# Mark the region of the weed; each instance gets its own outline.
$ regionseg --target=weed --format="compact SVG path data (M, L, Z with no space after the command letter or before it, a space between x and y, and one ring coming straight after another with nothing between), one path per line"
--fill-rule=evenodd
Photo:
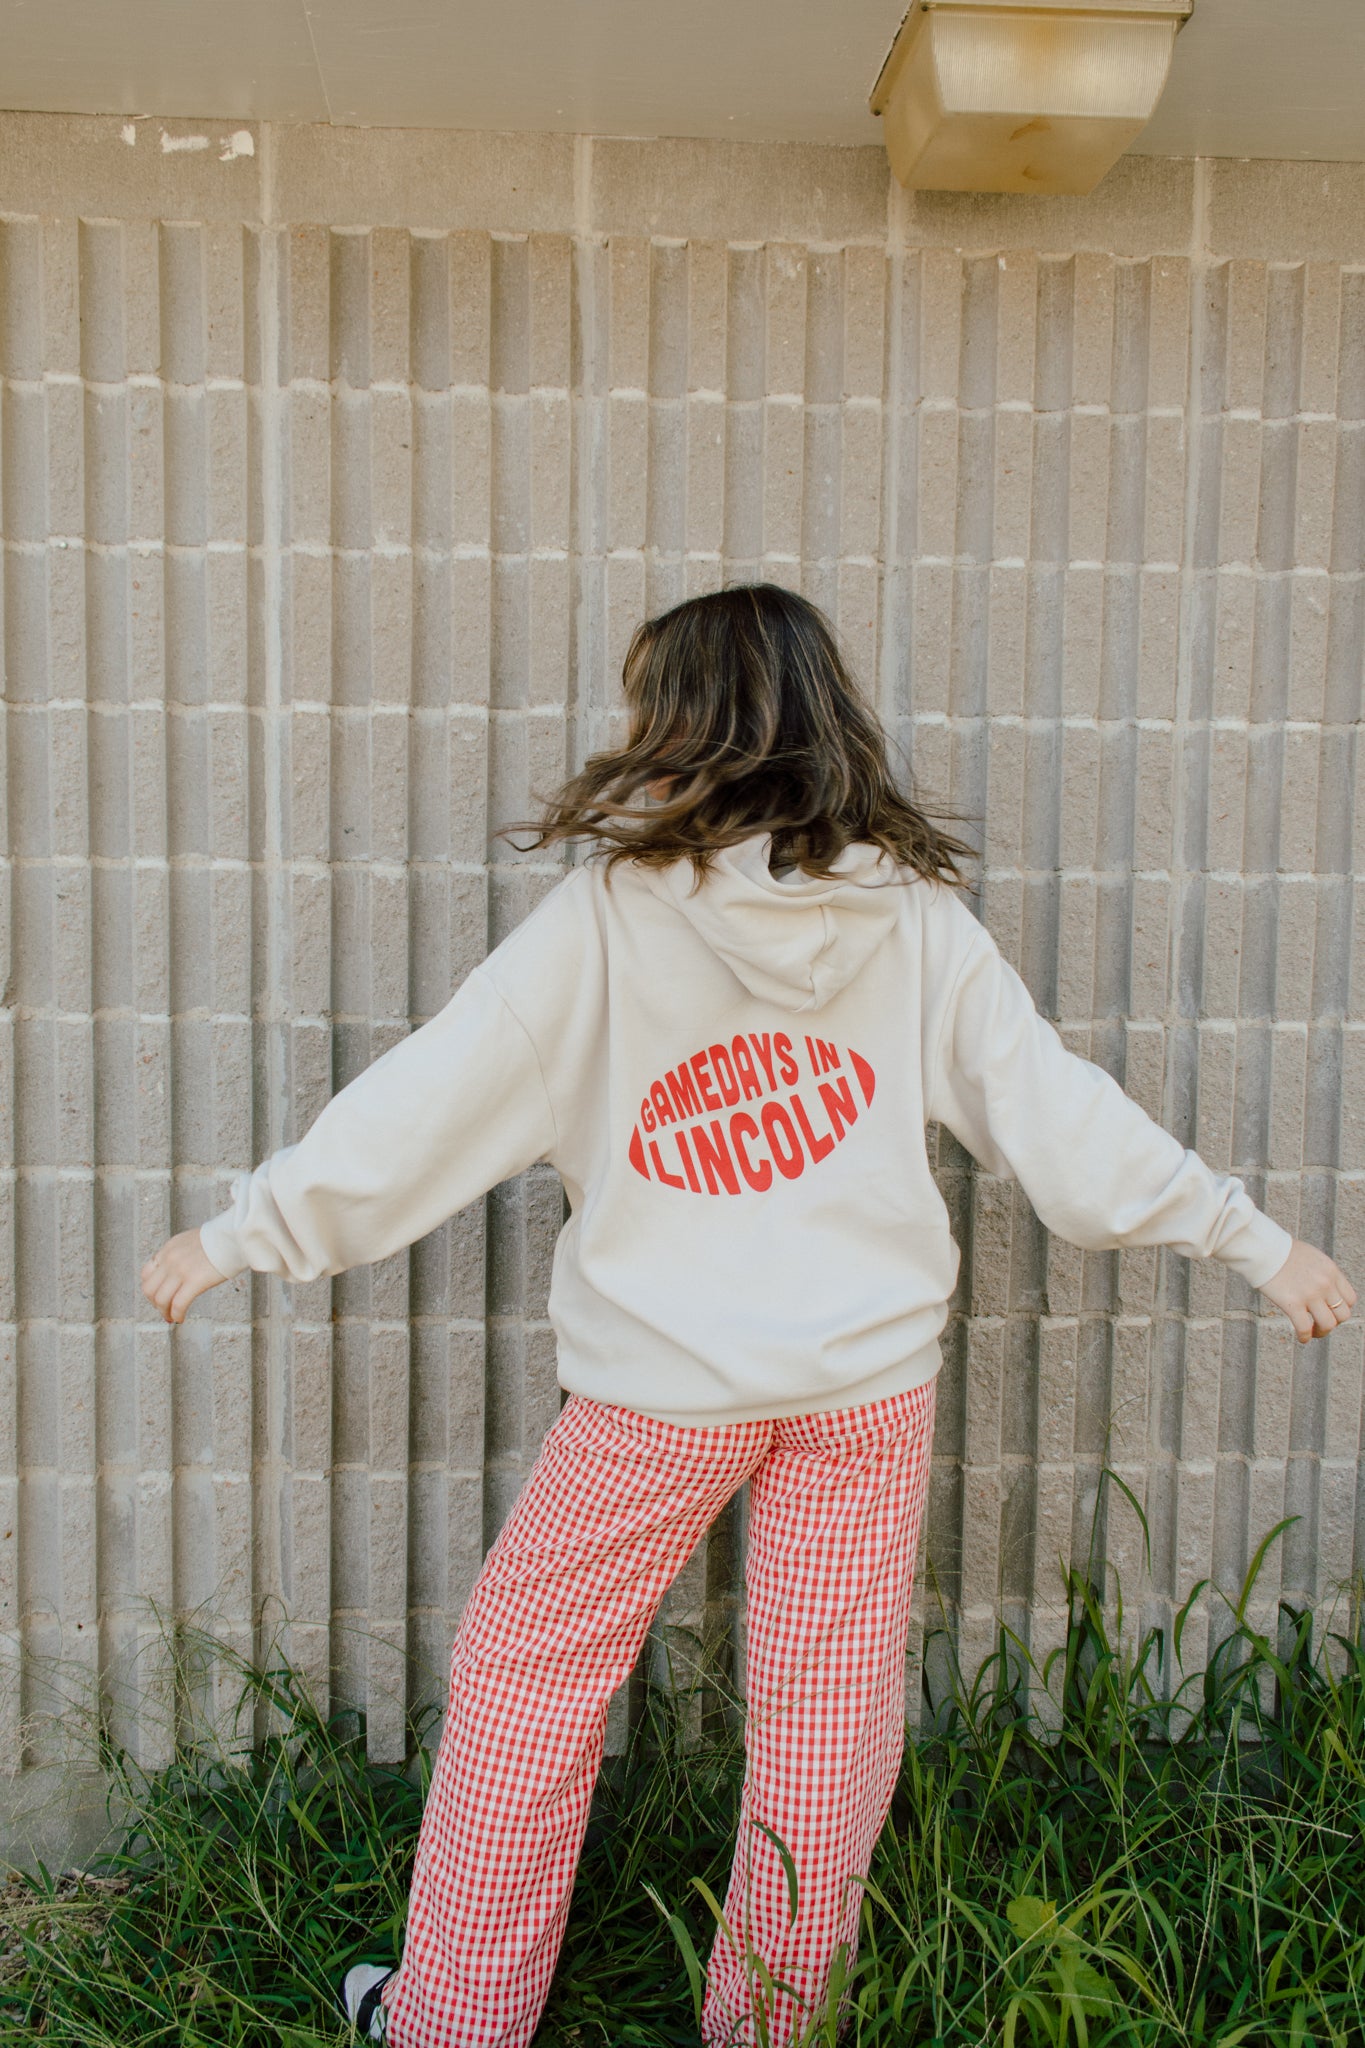
M995 1655L969 1682L948 1657L949 1687L926 1703L926 1732L913 1742L864 1893L860 1955L843 1958L824 2010L811 2014L806 2043L867 2048L1345 2048L1365 2040L1365 1645L1357 1619L1338 1633L1285 1606L1275 1642L1249 1621L1250 1595L1275 1530L1227 1611L1228 1633L1203 1670L1183 1672L1182 1622L1129 1643L1113 1593L1091 1569L1065 1571L1066 1639L1042 1664L1002 1626ZM240 1746L186 1738L168 1769L145 1775L115 1755L112 1775L135 1816L119 1851L84 1881L41 1871L0 1891L0 2041L42 2038L80 2048L278 2043L278 2048L339 2048L347 2036L331 2015L336 1978L351 1960L398 1957L411 1859L431 1760L418 1737L404 1769L366 1763L363 1721L318 1714L300 1677L283 1664L241 1675L245 1721L273 1731ZM668 2048L697 2041L697 2002L731 1850L743 1773L739 1742L712 1713L704 1742L683 1740L689 1704L655 1687L629 1750L604 1775L559 1971L539 2039L548 2048Z

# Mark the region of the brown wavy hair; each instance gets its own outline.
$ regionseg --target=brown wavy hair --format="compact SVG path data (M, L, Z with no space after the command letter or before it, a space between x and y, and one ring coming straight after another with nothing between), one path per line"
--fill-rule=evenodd
M968 887L954 857L976 859L974 848L938 829L899 787L890 765L888 736L856 688L826 616L810 601L773 583L753 583L690 598L638 627L625 656L622 679L632 727L625 747L593 756L548 802L538 823L507 829L533 832L533 848L590 838L606 850L608 868L623 859L660 867L687 856L702 876L717 852L763 831L773 836L772 861L824 877L849 844L869 841L918 875ZM936 815L962 822L961 814L939 809Z

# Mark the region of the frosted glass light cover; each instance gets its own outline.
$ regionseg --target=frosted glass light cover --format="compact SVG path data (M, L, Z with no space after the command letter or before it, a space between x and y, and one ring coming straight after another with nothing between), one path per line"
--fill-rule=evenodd
M1190 11L1191 0L1149 0L1142 7L1109 0L1054 0L1046 8L1023 0L914 0L870 97L872 111L881 115L891 165L902 185L923 189L1082 195L1091 191L1151 118L1169 73L1177 30Z

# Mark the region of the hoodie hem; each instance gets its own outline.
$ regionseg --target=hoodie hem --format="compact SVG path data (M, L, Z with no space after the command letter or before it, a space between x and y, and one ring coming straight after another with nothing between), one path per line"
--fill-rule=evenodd
M729 1404L720 1412L713 1409L680 1410L637 1401L610 1400L601 1392L601 1375L578 1372L561 1364L558 1382L565 1391L610 1406L627 1408L650 1419L685 1428L719 1428L737 1424L779 1420L807 1414L856 1408L913 1390L934 1378L944 1362L937 1337L906 1358L880 1370L831 1388L769 1401ZM613 1382L619 1384L619 1375L612 1373Z
M1280 1271L1292 1248L1294 1240L1290 1232L1265 1213L1252 1207L1248 1198L1250 1212L1214 1254L1254 1288L1260 1289Z

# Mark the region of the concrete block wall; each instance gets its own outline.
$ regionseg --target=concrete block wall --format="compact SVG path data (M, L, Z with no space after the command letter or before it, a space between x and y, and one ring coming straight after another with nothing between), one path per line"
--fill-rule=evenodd
M559 872L490 836L618 728L620 654L641 615L722 580L774 576L822 602L930 796L979 815L984 918L1064 1036L1284 1222L1365 1279L1365 962L1357 758L1365 627L1365 181L1361 167L1127 160L1084 202L905 196L875 150L258 127L248 155L210 123L0 116L0 516L7 763L3 1371L0 1375L0 1754L24 1759L10 1794L79 1764L93 1723L155 1765L182 1711L164 1625L197 1617L244 1657L277 1638L330 1699L367 1705L374 1754L400 1753L405 1708L437 1695L465 1593L559 1403L544 1301L561 1193L537 1171L392 1260L305 1289L247 1276L210 1294L173 1333L142 1302L137 1269L156 1242L223 1205L231 1173L299 1134L335 1088L435 1010ZM1113 1495L1098 1527L1134 1618L1162 1624L1199 1577L1234 1590L1266 1529L1299 1516L1267 1561L1257 1606L1339 1599L1361 1564L1361 1324L1307 1347L1225 1269L1160 1252L1088 1256L1044 1233L1022 1195L929 1134L965 1260L949 1328L910 1697L924 1631L947 1625L970 1667L991 1651L1000 1614L1043 1654L1061 1632L1059 1554L1085 1556L1106 1456L1147 1509L1150 1562L1130 1507ZM671 1623L738 1629L739 1508L675 1589ZM1206 1592L1186 1631L1194 1662L1224 1623Z

